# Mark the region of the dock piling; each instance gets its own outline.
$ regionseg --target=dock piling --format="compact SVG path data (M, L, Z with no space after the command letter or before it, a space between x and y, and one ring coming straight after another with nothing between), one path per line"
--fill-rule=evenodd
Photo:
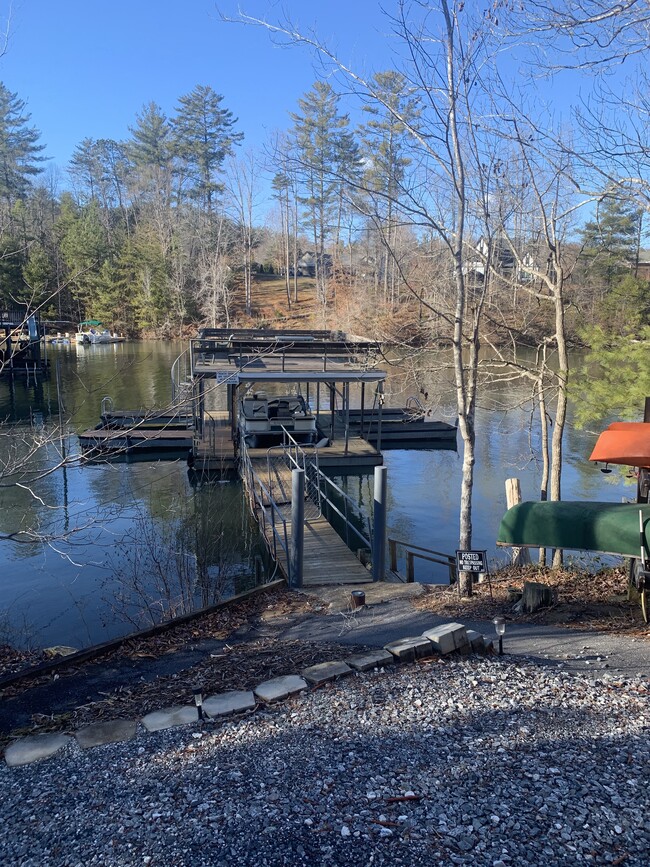
M374 497L373 512L374 526L372 566L372 577L374 582L384 580L385 567L386 521L387 489L387 467L379 466L374 469Z
M305 473L304 469L292 469L291 528L291 555L290 576L291 588L302 588L303 578L304 534L304 520L305 514L304 509Z

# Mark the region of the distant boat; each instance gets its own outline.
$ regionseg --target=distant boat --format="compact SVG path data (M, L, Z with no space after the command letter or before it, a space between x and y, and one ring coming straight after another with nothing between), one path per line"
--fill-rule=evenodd
M75 336L76 343L79 345L92 345L118 343L124 341L124 338L112 332L108 329L102 328L102 322L95 320L85 320L79 324L78 330Z

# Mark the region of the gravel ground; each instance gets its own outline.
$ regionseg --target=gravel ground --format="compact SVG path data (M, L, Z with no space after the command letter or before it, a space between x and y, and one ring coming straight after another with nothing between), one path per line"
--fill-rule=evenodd
M488 865L494 867L588 863L642 865L650 864L650 706L647 682L596 681L519 661L472 658L418 665L356 676L219 727L189 727L152 734L140 733L135 741L82 752L74 743L48 762L19 768L0 767L0 864L27 867L50 865L163 865L167 867L235 865Z

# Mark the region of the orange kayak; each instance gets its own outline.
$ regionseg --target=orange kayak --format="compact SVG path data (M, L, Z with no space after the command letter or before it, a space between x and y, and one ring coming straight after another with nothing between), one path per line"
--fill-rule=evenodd
M626 465L636 467L650 467L650 423L640 422L614 422L599 437L590 457L590 461L596 461L605 463Z

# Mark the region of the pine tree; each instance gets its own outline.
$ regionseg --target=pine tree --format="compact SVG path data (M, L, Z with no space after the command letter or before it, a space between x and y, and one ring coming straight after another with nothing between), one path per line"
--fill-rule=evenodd
M333 237L338 246L342 212L348 180L359 168L358 150L353 135L348 131L349 117L338 113L338 97L328 83L317 80L312 89L298 102L300 113L290 115L294 122L293 134L302 190L300 200L305 207L305 220L314 243L316 262L316 278L321 302L325 305L325 251L328 240Z
M378 232L381 244L381 254L375 257L380 264L378 277L382 280L385 301L395 301L395 258L397 254L397 223L395 215L406 170L411 161L408 155L410 143L406 126L417 118L420 112L420 102L401 73L391 70L373 75L373 87L377 97L376 101L364 107L364 111L372 115L372 119L362 126L360 132L365 154L365 172L364 183L371 211L370 218Z
M31 116L25 112L26 103L0 83L0 198L10 209L13 204L26 196L30 179L41 171L39 164L44 159L39 155L45 147L38 143L40 134L35 128L28 125Z
M208 212L212 212L215 197L222 189L218 179L225 157L232 154L234 146L243 139L243 133L233 131L237 120L230 111L222 107L223 96L219 95L209 86L198 85L189 94L180 97L173 123L173 134L176 151L182 163L186 166L191 186L191 196L203 205Z
M618 198L608 197L603 198L598 207L595 219L587 223L581 233L583 246L582 256L589 270L602 284L609 293L621 277L634 271L639 252L642 213L636 205Z
M155 102L150 102L136 117L136 125L130 128L132 138L127 148L128 155L133 164L137 191L154 207L159 224L167 222L169 209L172 202L172 189L174 173L174 146L171 123L162 110Z

